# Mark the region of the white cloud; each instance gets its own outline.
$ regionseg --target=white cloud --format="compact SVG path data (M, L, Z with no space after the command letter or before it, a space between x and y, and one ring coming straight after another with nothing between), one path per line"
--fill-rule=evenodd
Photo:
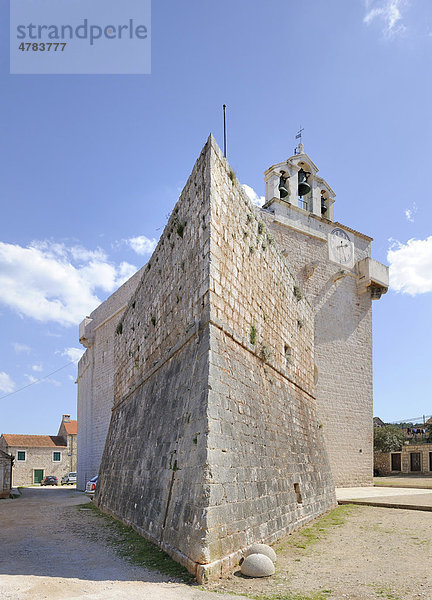
M112 292L136 272L137 268L125 262L118 265L111 264L102 250L89 251L79 246L69 247L62 244L45 241L32 243L27 247L0 242L0 302L12 309L22 316L30 317L42 322L52 321L65 326L78 324L83 318L99 305L101 301L95 292L99 289L105 292Z
M246 194L253 204L257 205L257 206L261 207L264 205L265 201L265 197L263 196L258 196L254 189L249 186L246 184L242 184L242 186Z
M58 381L54 379L49 378L45 378L39 379L33 376L34 375L25 374L26 379L28 380L29 384L33 384L48 383L53 385L56 387L60 387L62 384Z
M415 202L414 201L411 208L409 208L405 209L404 213L406 218L409 222L414 222L415 220L415 218L414 218L417 212L417 206Z
M61 355L66 357L71 361L78 363L78 362L84 353L86 349L79 348L69 347L71 348L66 348L62 353L61 351Z
M8 374L4 372L0 372L0 392L8 394L14 391L16 387L15 383Z
M363 20L368 25L374 21L377 21L381 23L383 27L383 32L386 37L392 37L405 31L406 27L402 23L402 9L408 5L408 0L366 0L366 14Z
M62 386L61 382L60 382L57 380L49 378L50 379L45 379L44 382L49 383L55 386L56 387L60 387Z
M137 254L142 255L147 255L152 254L157 244L157 239L150 239L143 235L135 237L124 240L126 244L132 248Z
M424 240L411 239L405 244L394 241L388 252L387 259L390 265L390 287L395 291L415 295L423 293L432 292L432 235Z
M31 349L30 348L28 345L16 342L12 344L14 349L17 354L22 352L29 353ZM1 270L0 272L0 277L1 275Z
M43 368L41 364L36 364L32 366L32 370L36 372L42 372Z

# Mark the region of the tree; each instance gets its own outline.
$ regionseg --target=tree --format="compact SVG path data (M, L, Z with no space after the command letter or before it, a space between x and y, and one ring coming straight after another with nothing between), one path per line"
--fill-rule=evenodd
M427 434L426 442L431 443L432 443L432 424L428 423L426 425L426 436Z
M374 427L374 450L381 452L389 452L400 451L404 441L405 441L405 436L402 430L398 426L392 425L387 425L383 427Z

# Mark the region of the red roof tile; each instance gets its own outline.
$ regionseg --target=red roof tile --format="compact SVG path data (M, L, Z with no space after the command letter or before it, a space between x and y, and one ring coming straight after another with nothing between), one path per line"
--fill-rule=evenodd
M34 435L17 434L3 434L3 437L9 447L67 447L64 438L60 436Z
M68 435L76 435L77 433L77 422L76 420L72 420L69 422L64 422L63 424Z

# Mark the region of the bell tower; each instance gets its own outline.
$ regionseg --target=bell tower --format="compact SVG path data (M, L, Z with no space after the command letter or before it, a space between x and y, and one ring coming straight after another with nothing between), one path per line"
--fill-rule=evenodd
M288 205L327 220L334 221L334 209L335 193L325 180L318 175L318 168L304 151L304 147L301 142L298 147L298 152L285 161L272 166L265 172L265 208L272 207L275 214L284 214Z
M372 439L372 303L386 293L389 285L388 268L371 257L372 238L334 219L335 193L325 180L318 175L318 168L305 151L301 140L293 156L265 170L265 203L260 212L260 216L270 229L279 248L297 279L300 295L306 298L313 310L315 395L318 414L336 486L371 485L373 456Z

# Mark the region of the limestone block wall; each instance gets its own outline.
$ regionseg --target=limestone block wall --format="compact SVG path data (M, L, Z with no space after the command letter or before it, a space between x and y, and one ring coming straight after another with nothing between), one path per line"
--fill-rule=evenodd
M191 570L201 581L233 566L241 549L253 541L271 541L335 504L334 487L313 398L313 312L270 233L260 222L213 139L209 139L195 166L140 283L115 331L114 405L95 500L103 510L133 525L140 533L152 539Z
M11 457L8 455L0 451L0 498L8 498L10 494L11 484Z
M410 444L402 447L402 473L410 473L414 472L411 468L411 461L410 454L415 453L420 454L420 473L430 473L432 464L430 456L432 452L432 444Z
M207 154L203 150L173 211L152 257L145 268L141 284L131 299L126 312L119 324L115 342L115 361L114 398L117 403L134 388L150 370L163 362L187 331L208 320L209 260L210 235L209 222L210 202L209 198L210 180L210 168Z
M89 316L91 320L89 331L90 338L89 346L78 364L78 429L76 443L76 467L69 470L77 470L77 488L83 490L87 481L98 474L101 460L109 425L113 403L114 355L114 342L115 330L131 296L137 286L144 271L145 266L135 274Z
M373 465L372 321L371 298L368 292L358 296L356 282L356 270L332 263L329 259L328 234L336 225L347 231L354 244L354 263L370 255L370 238L342 225L321 219L300 209L288 205L278 214L273 214L268 210L261 210L259 214L268 226L294 272L301 288L313 309L315 317L315 332L314 341L317 408L336 486L372 485Z
M196 335L181 337L181 346L122 401L114 409L102 463L97 495L94 502L106 512L133 526L140 533L153 541L194 572L196 563L208 562L205 539L207 530L207 501L204 488L207 460L206 448L201 441L207 429L209 324Z
M374 468L379 470L381 475L388 475L402 473L406 474L411 473L417 473L430 474L432 471L432 444L424 443L426 444L411 444L403 446L401 452L387 452L383 453L379 452L374 452ZM401 454L401 471L392 471L391 466L391 458L392 454ZM413 453L420 454L420 471L411 471L411 454Z
M280 250L271 231L261 219L257 217L251 204L236 180L232 181L223 158L215 150L212 168L212 200L211 255L210 268L211 286L210 291L211 317L214 322L222 321L224 326L236 332L247 344L251 343L256 353L263 358L271 359L272 364L288 378L310 394L314 393L314 345L313 340L314 324L312 310Z
M374 452L374 470L379 471L379 475L386 475L391 473L391 453L384 452Z
M216 146L212 155L210 286L211 325L210 332L208 459L210 467L209 481L208 542L211 565L209 570L219 572L238 558L238 550L256 541L272 542L335 504L333 480L317 416L314 395L314 329L313 312L272 235L262 220L256 217L252 206L233 176Z
M145 271L140 285L132 297L115 333L115 366L114 389L115 404L102 462L95 501L105 511L131 524L142 534L156 542L192 570L195 564L208 561L204 540L206 533L206 497L203 490L207 461L206 449L202 447L201 440L207 429L209 327L209 246L210 179L209 148L208 143L197 162Z

